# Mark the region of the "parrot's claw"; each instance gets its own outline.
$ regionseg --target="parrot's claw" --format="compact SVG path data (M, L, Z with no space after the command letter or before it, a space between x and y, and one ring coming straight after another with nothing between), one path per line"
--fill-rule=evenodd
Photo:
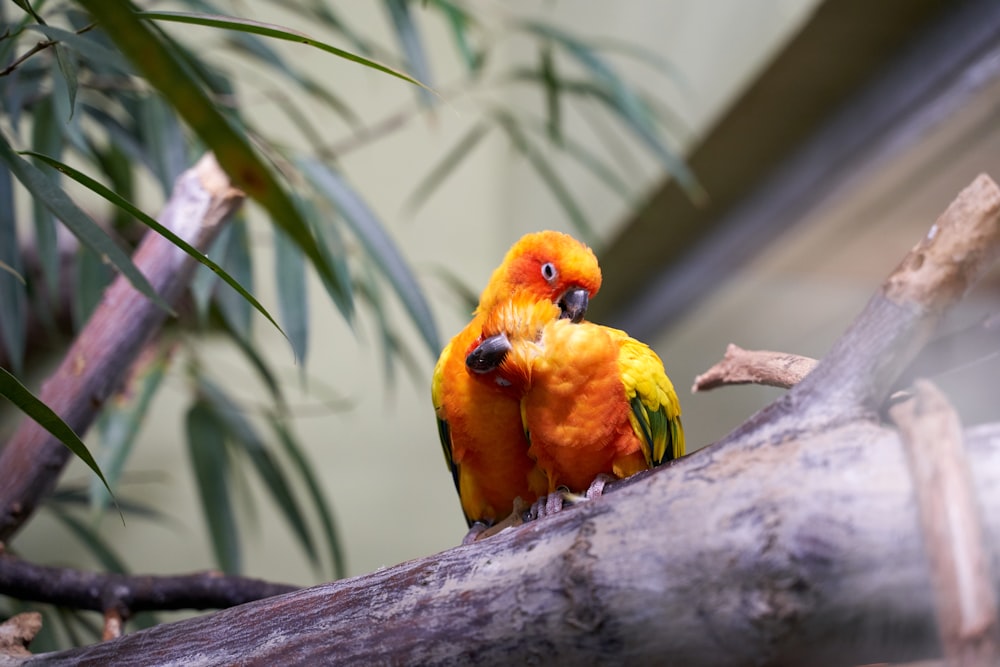
M586 492L586 500L594 500L602 496L604 489L607 484L617 480L615 476L605 473L600 473L591 483Z
M567 490L562 488L554 492L539 498L533 503L526 514L527 520L533 520L538 519L558 513L563 509L568 500L571 504L575 497Z
M466 545L471 544L478 540L483 533L488 529L488 525L485 523L480 521L476 521L471 524L468 532L463 538L461 544Z

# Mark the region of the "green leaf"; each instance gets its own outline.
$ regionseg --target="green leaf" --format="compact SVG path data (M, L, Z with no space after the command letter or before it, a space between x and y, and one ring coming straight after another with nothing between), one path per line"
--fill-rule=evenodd
M0 274L0 341L7 353L11 367L18 374L22 373L26 341L27 317L27 303L20 248L18 239L12 179L10 173L6 168L0 167L0 266L3 270Z
M230 574L238 574L241 570L241 553L234 509L231 504L229 490L230 460L225 446L226 431L213 409L203 401L199 400L192 405L186 416L186 426L189 456L195 475L204 514L206 518L216 561L223 571Z
M492 126L485 122L479 122L474 125L437 163L421 180L406 201L403 207L411 213L416 212L485 136Z
M640 139L697 204L706 200L706 193L683 159L670 150L659 136L656 126L652 123L648 109L623 78L602 58L591 48L579 39L555 27L534 21L520 23L527 31L548 39L561 46L599 81L608 91L610 105L636 137Z
M497 122L504 130L517 150L523 154L563 209L578 232L589 245L596 245L598 238L569 190L559 177L557 172L531 142L521 128L517 119L507 111L495 110L492 115Z
M32 196L41 200L56 217L60 219L83 244L113 264L129 281L132 286L166 311L173 314L172 310L153 288L127 255L116 245L114 241L75 204L63 190L53 183L37 168L16 154L4 137L0 134L0 159L7 164L11 171L28 190Z
M382 224L360 196L347 183L340 175L321 162L311 158L305 158L299 161L300 166L322 195L328 199L340 212L354 233L360 240L375 263L386 276L395 290L432 354L436 355L440 350L439 335L429 307L414 276Z
M59 287L60 262L55 218L44 202L36 197L31 200L35 235L35 242L45 286L52 302L55 302ZM63 147L63 137L56 117L52 95L40 99L35 107L33 116L32 143L34 150L59 156ZM48 167L39 167L43 173L54 174Z
M409 4L407 0L384 0L388 9L393 23L398 41L406 57L410 70L416 78L428 85L432 85L432 79L429 64L421 40L420 33L409 10ZM425 107L432 107L434 99L428 87L422 87L419 91L421 102Z
M140 97L137 102L138 110L138 126L142 135L142 142L148 155L153 172L159 181L164 197L169 197L179 176L184 172L189 163L186 152L187 142L179 122L175 113L161 97L155 93Z
M346 576L346 560L341 546L341 542L329 503L321 485L314 474L315 467L307 458L305 452L283 420L272 414L270 420L271 425L286 453L304 482L318 515L332 560L334 577L338 579Z
M468 70L473 73L480 71L484 59L472 49L468 39L468 26L475 21L470 14L462 8L446 0L433 0L433 5L437 6L447 18L454 42Z
M107 402L97 423L101 444L98 457L111 487L117 488L127 460L133 449L140 428L147 414L153 398L162 383L170 357L170 347L162 347L155 356L144 358L139 371L132 373L128 390L119 392ZM89 496L92 511L95 516L101 515L107 508L110 498L103 488L95 480L91 483ZM121 508L126 511L125 503L121 502Z
M57 505L49 504L47 506L56 518L66 526L86 547L95 557L106 571L124 574L129 571L123 560L118 556L107 542L101 538L97 531Z
M77 75L78 71L78 66L76 60L73 55L67 48L58 43L54 48L58 65L58 68L62 75L63 86L66 92L69 110L71 119L75 108L78 85Z
M50 408L35 396L8 371L0 366L0 393L43 428L65 445L70 451L80 459L100 478L108 492L112 493L104 475L86 446L75 432Z
M228 16L174 12L143 11L134 13L135 17L155 21L167 21L199 25L256 34L276 39L304 44L348 60L382 72L429 90L423 83L408 75L371 59L357 55L315 39L301 32L276 25ZM85 5L101 0L83 0Z
M81 247L77 249L72 288L74 296L71 305L74 324L77 330L81 329L100 302L106 287L113 278L113 274L97 255L86 248Z
M306 223L285 188L251 145L249 140L213 102L199 84L195 68L185 60L186 52L168 46L156 29L133 12L103 0L80 0L120 49L174 107L178 113L198 136L214 153L220 164L233 180L234 184L260 203L268 212L273 223L283 229L296 243L313 264L324 281L334 280L331 269L326 263ZM189 20L190 16L159 13L156 17L198 23L202 20Z
M282 390L282 386L277 380L273 372L257 348L253 346L247 336L247 332L239 332L232 329L224 318L219 325L226 334L234 343L247 359L251 366L255 370L270 393L273 400L283 410L286 406L286 401Z
M305 271L305 266L301 252L280 230L276 229L274 233L275 269L280 312L298 363L304 365L308 348L309 316L308 295Z
M248 289L253 289L253 263L246 221L239 224L230 225L231 229L227 237L228 241L222 262L237 281L248 286ZM238 297L228 290L216 290L215 299L223 316L232 328L245 334L249 341L251 334L251 310L247 301Z
M552 45L551 41L545 40L540 47L540 65L539 70L542 74L546 103L549 136L553 143L558 144L562 143L563 135L561 126L560 83L555 67Z
M282 329L271 315L243 285L212 260L137 207L102 184L79 171L49 156L31 152L25 153L41 160L102 197L169 240L220 278L241 296L246 302L260 313L284 335Z
M200 395L212 410L215 417L224 428L231 442L241 448L248 456L275 502L284 515L307 555L314 565L318 565L318 557L307 524L283 472L266 447L254 428L240 410L218 386L204 378L200 378L198 389Z
M601 182L625 201L631 204L634 200L634 196L626 182L594 152L580 142L575 141L572 137L563 135L559 143L555 144L556 148L575 159L580 165L589 171ZM533 119L522 119L523 124L539 133L548 136L549 132L547 124Z
M38 32L53 41L70 48L81 56L89 63L106 66L122 74L132 74L133 70L127 61L118 53L101 45L94 40L64 29L46 25L33 25L26 28Z
M354 312L353 292L351 286L351 277L347 262L348 250L331 215L322 215L312 201L300 198L296 200L318 238L320 249L332 271L335 281L323 282L327 292L348 324L353 324Z

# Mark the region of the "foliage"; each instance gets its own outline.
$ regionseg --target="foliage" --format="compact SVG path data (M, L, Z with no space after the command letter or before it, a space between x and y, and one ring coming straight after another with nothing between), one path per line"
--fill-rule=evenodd
M113 274L106 263L153 299L158 298L132 263L127 249L149 228L166 236L204 265L191 288L192 313L181 312L166 336L133 368L131 392L109 403L98 426L103 447L95 455L112 489L118 489L137 431L155 398L167 367L187 358L192 399L185 423L191 461L219 568L238 573L241 562L240 529L233 507L233 477L254 471L316 569L341 574L343 566L333 515L293 429L282 388L250 333L254 311L285 334L299 363L305 364L309 351L306 266L311 267L344 319L354 323L359 307L374 314L389 367L411 356L389 315L384 286L390 287L431 356L440 349L440 339L420 284L386 228L337 164L335 152L311 123L306 108L317 103L339 115L359 146L379 138L399 117L366 126L337 87L300 68L287 49L309 49L371 69L415 91L414 106L402 115L423 113L474 88L530 85L544 98L545 118L482 97L479 120L427 174L408 200L413 209L423 204L488 136L500 132L531 165L580 234L594 240L585 214L552 158L562 153L626 200L635 195L614 166L567 135L562 126L567 104L598 105L698 198L699 185L662 136L671 120L660 104L619 75L604 47L538 21L491 15L474 5L448 0L385 0L385 12L398 42L400 57L351 25L340 8L322 0L294 3L287 7L314 35L238 16L248 10L242 2L178 1L182 11L143 11L97 0L69 3L17 0L0 8L0 363L4 368L0 392L34 418L62 429L21 384L29 359L28 322L33 319L55 330L63 302L71 303L76 329L83 323ZM162 203L180 172L210 149L242 189L266 211L275 236L277 315L253 296L254 251L245 223L228 226L206 257L164 230L147 211L145 185L152 181ZM309 153L288 148L244 111L235 80L225 58L236 54L262 77L245 83L267 89L265 75L278 78L295 94L274 94L293 123L314 141ZM207 331L222 332L270 390L272 406L253 416L198 364L198 343ZM456 85L436 87L420 29L429 14L445 20L464 73ZM56 515L107 564L120 568L93 537L92 522L65 523L87 506L99 517L108 506L108 493L95 483L73 510L59 509ZM530 39L539 54L535 67L490 68L505 38ZM15 211L15 190L25 190L31 202L30 214ZM92 455L71 432L62 440L84 459ZM670 74L669 67L635 48L628 53ZM217 48L196 48L184 38L213 41ZM76 244L60 242L63 228L75 236ZM125 497L120 502L124 511L138 507Z

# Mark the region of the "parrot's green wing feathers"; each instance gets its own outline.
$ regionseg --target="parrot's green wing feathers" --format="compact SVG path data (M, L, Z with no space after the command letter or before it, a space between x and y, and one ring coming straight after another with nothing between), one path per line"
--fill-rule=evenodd
M625 389L631 408L630 422L643 443L643 450L647 463L652 467L682 456L685 451L684 436L680 418L680 406L672 384L665 372L661 361L654 351L644 344L628 337L622 332L623 338L619 360L619 364Z

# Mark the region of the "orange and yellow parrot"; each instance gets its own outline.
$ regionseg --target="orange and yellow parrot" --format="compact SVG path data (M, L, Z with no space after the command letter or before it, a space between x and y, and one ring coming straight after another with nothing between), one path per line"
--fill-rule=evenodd
M551 305L516 296L492 310L482 323L483 342L469 353L467 362L480 382L519 397L522 426L529 443L528 454L545 478L546 507L536 507L535 512L557 511L562 504L561 486L573 493L586 491L589 498L600 494L607 476L622 478L684 455L685 444L677 395L656 352L622 331L587 322L575 324L559 318Z
M601 275L596 258L590 248L568 235L550 230L526 235L513 245L483 291L471 322L451 340L442 352L435 368L432 383L432 398L445 457L453 476L465 516L470 526L475 522L490 524L509 515L517 496L529 504L546 493L547 483L528 454L528 444L522 426L519 400L502 383L484 382L466 366L466 357L483 342L482 325L497 307L515 297L524 301L544 304L553 319L562 318L568 325L582 320L591 297L600 289Z

